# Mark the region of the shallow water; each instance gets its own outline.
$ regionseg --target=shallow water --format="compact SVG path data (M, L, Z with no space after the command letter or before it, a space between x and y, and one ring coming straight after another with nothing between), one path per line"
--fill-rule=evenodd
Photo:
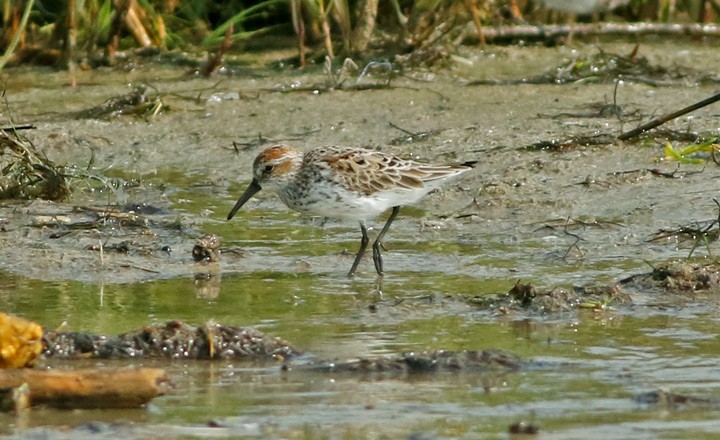
M381 299L375 312L366 307L375 301L362 285L314 275L283 276L257 272L223 278L223 291L214 301L195 297L190 278L130 285L106 286L102 293L94 286L67 283L21 282L13 291L9 309L48 324L66 320L72 329L112 333L171 319L248 323L287 339L320 358L378 355L417 350L502 348L537 362L535 367L522 372L447 373L410 375L291 372L281 373L278 364L235 361L135 361L130 364L166 367L177 387L171 395L155 399L149 408L123 411L34 411L24 424L4 414L2 433L33 437L41 429L51 429L49 438L104 436L142 437L168 431L178 436L214 436L282 438L328 438L408 437L413 434L437 438L504 437L508 426L520 420L535 422L549 437L574 438L602 433L611 438L674 438L680 431L685 438L704 438L719 431L713 422L720 414L716 405L681 405L675 409L636 402L631 397L663 388L701 398L717 398L718 315L706 305L665 308L661 311L643 307L598 313L588 312L514 320L494 317L447 299L431 303L422 298L407 299L399 304L391 298ZM58 367L86 366L87 362L47 362ZM425 291L403 286L402 296ZM100 366L128 365L119 361L99 361ZM219 428L203 428L209 420L217 421ZM88 421L111 424L87 427ZM39 293L46 308L37 308ZM425 289L432 290L433 281L427 281Z
M692 244L648 241L657 230L718 217L712 198L720 171L715 164L679 166L683 179L664 179L646 171L655 167L671 173L678 164L661 160L662 144L585 147L561 153L517 149L538 141L600 130L617 133L639 123L599 118L542 118L537 115L587 111L588 104L611 100L613 84L462 86L462 80L529 76L569 59L573 49L501 48L493 52L464 54L473 64L425 74L426 81L399 78L390 90L276 93L265 90L277 84L322 84L323 75L263 71L219 79L183 78L178 70L141 66L129 72L81 72L77 89L64 88L67 79L61 73L16 71L8 79L8 101L16 122L34 122L39 129L27 134L56 161L84 167L93 155L93 168L109 176L140 180L140 187L75 193L69 205L100 206L142 203L167 208L146 231L125 227L75 231L60 239L48 239L53 226L32 226L39 216L66 208L42 202L12 204L2 208L4 257L0 260L0 303L6 311L38 321L47 328L113 334L172 320L254 326L320 359L393 354L407 351L504 349L532 362L519 372L471 372L405 375L283 372L276 362L134 361L130 364L166 367L176 385L172 394L155 399L147 408L121 411L76 411L34 410L26 419L0 413L0 435L24 438L146 437L373 438L507 438L509 425L521 421L537 424L544 438L706 438L720 435L718 403L669 406L638 402L633 396L662 389L712 400L718 398L718 299L711 291L687 296L649 291L632 292L633 305L611 304L607 311L575 310L550 314L508 314L471 305L460 297L507 292L519 280L541 286L565 287L614 282L659 263L688 256ZM403 208L386 241L386 276L380 285L367 258L354 280L345 278L360 238L357 226L306 218L287 211L273 195L261 193L230 222L223 220L249 179L250 160L264 144L234 150L232 142L254 142L260 136L304 148L325 144L369 146L428 161L481 159L476 173L413 207ZM128 90L126 83L148 81L164 93L171 110L148 122L128 116L108 120L75 120L66 115ZM618 97L645 120L711 95L716 85L681 84L658 89L627 80L619 88ZM642 47L653 63L689 65L716 72L720 62L717 49L685 42L674 48L650 43ZM221 282L211 288L200 288L193 275L206 269L193 264L189 254L197 236L215 232L222 241ZM707 108L669 124L677 130L717 131L717 109ZM148 254L133 249L128 255L86 250L87 244L129 239L147 244ZM387 146L402 134L388 121L411 131L439 130L420 142ZM76 368L89 362L45 361L52 368ZM213 93L238 92L241 99L206 100ZM718 251L715 244L694 250L701 260ZM603 48L625 53L633 46L619 43ZM128 361L103 361L89 365L127 365Z

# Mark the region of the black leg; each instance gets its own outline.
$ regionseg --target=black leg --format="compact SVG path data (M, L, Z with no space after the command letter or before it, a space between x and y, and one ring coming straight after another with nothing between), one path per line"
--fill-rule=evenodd
M383 275L383 265L381 251L382 241L391 224L398 214L400 207L395 205L392 210L391 214L383 228L377 238L373 244L373 259L376 270L379 275Z
M360 248L358 252L350 270L347 277L352 277L354 274L366 249L369 242L369 239L366 226L361 220L360 225L362 235Z

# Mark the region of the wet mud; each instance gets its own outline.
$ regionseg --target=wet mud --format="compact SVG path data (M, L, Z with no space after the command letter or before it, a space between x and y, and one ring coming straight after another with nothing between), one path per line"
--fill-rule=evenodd
M76 180L73 198L66 204L29 203L5 204L3 241L34 261L41 242L43 266L24 264L21 258L7 257L2 266L19 274L50 279L92 279L101 270L105 282L124 282L176 276L186 271L193 242L204 233L217 233L210 224L221 219L249 176L250 162L261 147L278 142L292 143L300 148L336 144L376 148L422 161L481 160L476 173L422 203L424 223L446 235L463 235L481 254L488 255L482 243L494 243L518 249L492 258L565 263L608 263L626 256L631 261L661 261L684 255L673 246L646 242L659 230L718 216L706 183L718 169L711 161L705 167L669 161L659 149L663 140L647 135L639 142L616 142L612 136L652 116L706 96L709 90L701 81L664 88L650 87L619 75L620 85L606 84L463 86L470 76L500 77L529 75L530 54L499 48L497 53L475 54L473 69L461 65L447 71L404 74L394 79L385 90L347 91L328 88L321 72L261 77L232 77L209 80L178 78L178 72L155 72L153 85L169 109L147 120L134 115L94 114L94 118L73 118L74 113L123 94L136 95L112 84L94 85L91 72L77 90L25 88L10 82L9 105L15 109L15 121L31 121L39 127L27 134L50 158L69 166L86 167L103 177L121 171L121 176L103 186ZM706 109L669 123L665 128L699 137L716 129L712 110ZM160 206L167 211L149 215L131 211L125 219L103 217L103 212L121 211L130 204ZM562 152L552 148L521 148L602 134L600 143L576 142ZM602 103L633 108L630 121L614 113L584 113ZM253 251L241 263L231 256L223 262L225 273L259 265ZM197 210L188 213L172 196L189 189L195 193ZM88 241L104 241L120 258L99 263L97 247L89 246ZM417 221L394 224L395 235L417 236ZM269 194L248 209L284 210ZM62 107L49 112L41 104L59 92L63 94ZM134 84L151 79L140 69L123 75ZM650 47L640 49L660 66L667 58ZM235 243L235 237L223 237L222 231L247 225L234 223L217 230L225 243ZM310 271L334 271L326 262L310 263ZM566 48L567 53L554 54L553 62L581 56ZM532 266L516 267L525 277L534 277ZM297 93L277 93L280 86L301 88ZM588 47L584 56L590 56L598 50ZM621 44L617 51L633 49ZM670 173L679 179L667 182ZM560 116L548 121L548 113ZM405 271L411 264L394 268ZM155 257L148 268L148 255Z

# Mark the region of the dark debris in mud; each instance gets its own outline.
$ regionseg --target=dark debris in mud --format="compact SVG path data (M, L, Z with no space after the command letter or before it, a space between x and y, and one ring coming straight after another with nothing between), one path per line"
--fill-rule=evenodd
M661 388L660 390L644 393L633 396L633 400L644 405L650 405L665 409L678 409L702 407L716 406L720 405L720 399L715 398L713 399L703 398L689 395L677 394Z
M708 244L717 240L720 235L720 229L716 220L709 221L700 221L670 229L662 229L653 235L649 242L658 242L670 240L674 242L694 241L696 245L701 244Z
M517 356L509 352L501 350L469 351L449 351L440 350L436 351L412 352L396 355L377 357L357 358L346 360L321 361L291 366L287 365L283 368L324 372L351 373L393 373L397 374L420 373L453 372L503 371L515 371L521 368L522 362Z
M582 134L562 139L537 142L521 149L534 151L541 150L551 150L555 151L570 150L584 146L607 144L620 141L624 142L645 135L649 131L677 118L712 104L720 100L720 92L672 112L660 116L616 136L598 131L591 134ZM664 148L666 158L676 160L680 163L703 163L711 158L718 165L720 161L715 157L718 149L718 136L713 133L704 137L693 133L696 143L677 150L668 140ZM614 104L611 107L619 120L623 122L622 108ZM616 82L615 93L616 95L619 82ZM657 143L657 138L648 139Z
M50 200L63 200L70 194L70 189L61 168L56 165L36 149L35 145L15 130L8 131L0 130L0 199L33 199L40 198Z
M632 292L651 292L659 295L668 294L706 293L711 294L720 293L720 263L697 264L682 261L661 264L650 272L632 275L613 284L566 288L559 287L551 288L542 288L518 281L509 292L493 296L483 295L462 298L466 303L502 314L524 313L545 314L576 310L607 311L616 306L633 304Z
M183 359L235 359L240 358L263 359L285 359L294 357L302 353L288 343L278 338L272 338L253 328L247 327L230 326L214 323L198 326L189 325L180 321L171 321L164 325L147 326L135 331L115 336L110 336L73 332L47 332L43 337L44 353L45 357L64 358L160 358Z
M589 176L576 184L588 186L599 184L609 186L614 183L624 183L636 181L647 175L668 179L682 179L691 175L702 172L702 170L683 171L677 166L671 171L665 170L658 168L647 168L624 170L607 173L607 179L596 179Z
M621 55L600 50L596 53L588 56L582 56L568 61L539 75L526 78L507 80L475 80L467 82L467 86L480 85L546 84L566 84L586 82L599 83L610 83L619 80L642 83L654 86L666 86L684 84L691 82L717 82L717 77L690 68L679 66L667 67L653 64L644 57L639 55L639 46L634 49L629 55Z
M220 257L220 240L218 236L214 234L206 234L197 241L192 250L193 261L209 263L218 262Z
M77 359L93 358L100 359L141 359L156 358L179 359L241 359L254 360L271 359L288 361L282 367L283 371L307 371L341 373L377 373L400 374L451 372L515 371L526 365L518 356L503 350L465 351L446 351L442 350L404 353L395 355L335 360L325 360L293 362L302 353L287 342L267 335L253 328L210 323L200 326L194 326L178 321L171 321L164 325L146 326L138 330L116 336L99 335L76 332L47 332L43 337L43 355L48 358Z
M670 294L706 293L711 294L720 293L720 263L716 262L702 264L683 261L676 261L659 265L650 272L632 275L621 280L614 284L566 288L559 287L551 288L542 288L518 281L509 292L493 296L483 295L463 298L466 303L502 314L524 313L543 314L576 310L607 311L617 306L633 304L632 292L654 293L659 295Z
M693 241L694 244L690 252L690 257L698 246L707 246L709 243L717 241L720 236L720 203L717 199L713 199L719 210L717 219L702 221L696 221L690 224L670 229L662 229L655 233L649 242L660 242L665 241L676 242Z
M508 433L512 435L522 435L527 436L536 435L540 433L540 428L538 424L530 422L520 421L510 425L508 429Z
M509 292L491 297L485 295L465 298L467 303L486 309L494 310L506 314L518 311L538 313L555 313L565 311L581 309L604 310L612 304L628 304L632 303L631 297L617 285L577 287L571 289L559 288L542 288L527 284L518 281Z
M695 143L701 143L705 140L715 137L717 134L713 132L697 132L684 129L685 130L679 130L668 128L659 127L652 130L652 133L646 133L638 139L641 141L650 141L659 144L664 144L668 142Z
M335 90L352 91L375 90L383 90L395 88L407 88L409 87L397 86L393 86L388 82L384 83L361 83L343 82L336 84L327 84L315 83L306 85L288 84L280 85L276 87L263 89L264 92L292 93L296 92L316 94L325 93Z
M590 103L585 111L571 112L566 111L553 114L538 114L537 116L542 119L566 119L570 118L579 119L607 119L616 118L620 120L627 120L627 118L636 118L639 114L639 109L627 109L622 105L606 103Z
M717 262L702 264L679 261L662 264L654 268L651 272L629 276L619 282L625 289L645 290L658 290L670 293L690 293L699 292L716 293L720 292L720 266Z
M520 150L535 151L545 150L546 151L568 151L589 146L610 145L617 141L614 135L603 133L594 133L587 135L582 135L574 136L562 139L556 139L541 141L519 148Z
M160 94L152 91L147 85L137 85L128 93L110 98L103 103L85 110L78 112L75 116L79 119L106 119L123 115L133 115L138 117L149 118L153 117L162 111L165 106Z
M163 218L168 214L167 209L153 205L136 203L116 207L108 206L104 207L51 205L37 205L37 212L33 214L30 221L32 227L49 230L48 238L56 240L67 237L85 242L84 250L104 252L111 251L127 254L131 252L146 256L163 253L163 245L158 241L161 237L156 232L160 230L180 230L185 229L178 219L168 220ZM115 230L135 231L134 240L130 233L116 239L107 238L101 239L91 239L98 236L98 232Z
M397 129L404 134L393 139L388 144L393 146L407 144L425 141L438 135L445 131L444 129L437 129L417 132L413 132L405 129L395 124L391 123L389 125L393 128Z
M629 142L629 139L623 140L616 134L595 131L590 133L584 133L542 141L519 147L518 150L530 151L569 152L585 147L614 145L619 142ZM655 129L652 134L644 133L636 139L638 144L652 144L661 145L673 142L696 144L708 143L717 139L717 134L712 132L700 133L683 130L668 129ZM712 159L716 164L720 164L714 152L706 156L706 160ZM568 115L572 117L580 117L577 115Z

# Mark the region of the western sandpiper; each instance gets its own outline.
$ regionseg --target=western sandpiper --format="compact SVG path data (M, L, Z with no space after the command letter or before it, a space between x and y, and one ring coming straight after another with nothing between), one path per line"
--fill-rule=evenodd
M375 217L391 207L392 212L373 244L373 261L378 274L383 276L383 265L381 251L382 241L391 224L398 214L401 205L413 204L446 181L468 171L475 165L476 161L453 164L428 165L409 160L404 160L386 153L358 148L322 147L303 153L288 145L277 145L266 149L257 156L253 164L253 180L228 215L228 221L256 193L264 188L274 189L283 202L291 209L305 213L315 214L338 219L359 221L362 234L361 244L348 276L353 276L369 242L368 233L365 221Z

